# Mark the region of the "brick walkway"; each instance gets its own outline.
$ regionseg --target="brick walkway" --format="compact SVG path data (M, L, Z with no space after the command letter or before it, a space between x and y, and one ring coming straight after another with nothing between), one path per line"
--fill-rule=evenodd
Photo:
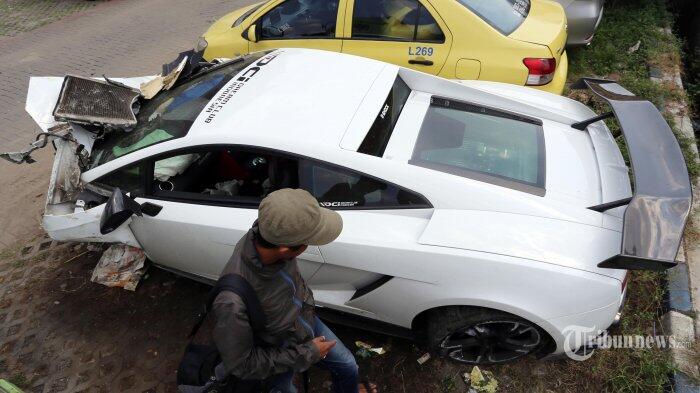
M17 150L26 147L38 129L24 109L29 76L60 76L70 73L85 75L133 76L154 74L160 71L160 65L172 59L177 53L191 48L210 24L220 16L254 0L111 0L102 2L87 2L93 5L89 9L66 16L57 21L11 37L0 36L0 151ZM37 234L52 161L51 149L36 154L38 162L30 166L18 167L0 160L0 225L0 249L23 242ZM52 3L71 8L76 0L23 0L23 3ZM19 0L0 0L1 5ZM4 9L0 7L0 20L5 17ZM37 18L48 9L37 10Z
M58 244L45 237L24 246L19 252L0 255L0 377L20 382L26 392L46 393L65 392L96 392L155 393L175 391L175 372L195 316L208 290L206 286L154 269L135 293L109 288L90 282L91 272L101 251L100 247L81 244Z
M85 11L72 14L58 21L12 37L0 37L0 124L0 150L23 148L37 128L23 109L29 75L63 75L69 72L84 75L136 76L157 73L161 64L172 59L179 52L193 47L197 39L212 22L222 15L252 1L248 0L114 0L99 3Z
M51 0L0 0L0 36L14 36L20 33L32 30L37 27L52 22L72 13L86 9L95 5L96 1L76 0L63 0L59 1Z

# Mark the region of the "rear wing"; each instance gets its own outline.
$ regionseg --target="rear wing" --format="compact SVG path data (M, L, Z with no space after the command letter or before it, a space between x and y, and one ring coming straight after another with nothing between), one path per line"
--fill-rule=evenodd
M601 79L583 78L572 85L573 90L587 88L606 101L612 108L612 113L574 124L574 128L582 129L602 118L615 116L621 128L628 148L634 179L634 194L632 198L609 202L590 208L600 212L617 206L628 205L624 214L621 253L598 264L598 267L635 270L663 270L677 265L675 260L692 203L692 191L685 160L675 135L656 107L648 101L638 98L615 82Z

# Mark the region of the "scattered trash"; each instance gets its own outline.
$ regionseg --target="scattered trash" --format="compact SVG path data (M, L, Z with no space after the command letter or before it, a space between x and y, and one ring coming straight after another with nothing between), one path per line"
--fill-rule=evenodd
M355 344L359 349L356 351L356 355L364 359L371 357L373 354L382 355L386 353L386 350L382 347L373 348L371 345L361 341L356 341Z
M641 42L639 39L636 44L629 48L628 47L627 53L630 54L634 53L635 52L639 49Z
M463 375L464 381L469 388L468 393L493 393L497 392L498 386L498 382L490 371L481 371L478 366L474 366L471 373L464 373Z
M134 247L120 244L110 246L103 254L93 272L91 281L111 287L121 287L127 290L134 291L145 272L144 264L146 257L145 253L141 249Z
M425 353L425 354L421 356L421 357L417 359L417 362L420 364L418 365L422 365L430 359L430 355L429 353Z
M0 379L0 393L23 393L23 391L13 384L9 382L4 379Z
M329 380L325 381L324 381L322 385L323 389L330 390L331 390L332 386L332 381L327 381Z
M137 123L133 107L140 95L140 91L131 88L120 83L114 83L76 76L69 75L65 78L53 115L57 121L70 121L82 124L109 125L116 127L131 127Z
M60 301L54 301L54 305L60 305Z

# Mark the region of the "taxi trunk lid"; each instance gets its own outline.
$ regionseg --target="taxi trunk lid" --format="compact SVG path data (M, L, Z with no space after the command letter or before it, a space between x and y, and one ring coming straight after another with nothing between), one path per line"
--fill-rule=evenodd
M565 13L561 5L555 2L547 0L532 0L529 13L525 20L509 37L516 40L545 46L550 50L552 57L556 60L558 65L562 54L563 54L567 38L567 21Z

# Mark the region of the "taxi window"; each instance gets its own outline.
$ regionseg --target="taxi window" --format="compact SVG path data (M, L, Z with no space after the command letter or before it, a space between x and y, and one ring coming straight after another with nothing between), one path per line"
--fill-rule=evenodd
M469 9L490 25L505 35L509 35L519 27L524 21L528 15L530 10L530 0L457 0L463 5Z
M431 103L419 133L410 164L473 179L538 195L544 195L545 179L545 154L542 124L539 120L527 118L518 115L443 98L431 97Z
M339 0L288 0L268 11L260 20L260 39L284 39L335 38L335 33Z
M400 41L444 42L445 36L433 17L425 7L418 0L388 0L384 1L368 0L356 0L354 4L352 38L366 39Z

